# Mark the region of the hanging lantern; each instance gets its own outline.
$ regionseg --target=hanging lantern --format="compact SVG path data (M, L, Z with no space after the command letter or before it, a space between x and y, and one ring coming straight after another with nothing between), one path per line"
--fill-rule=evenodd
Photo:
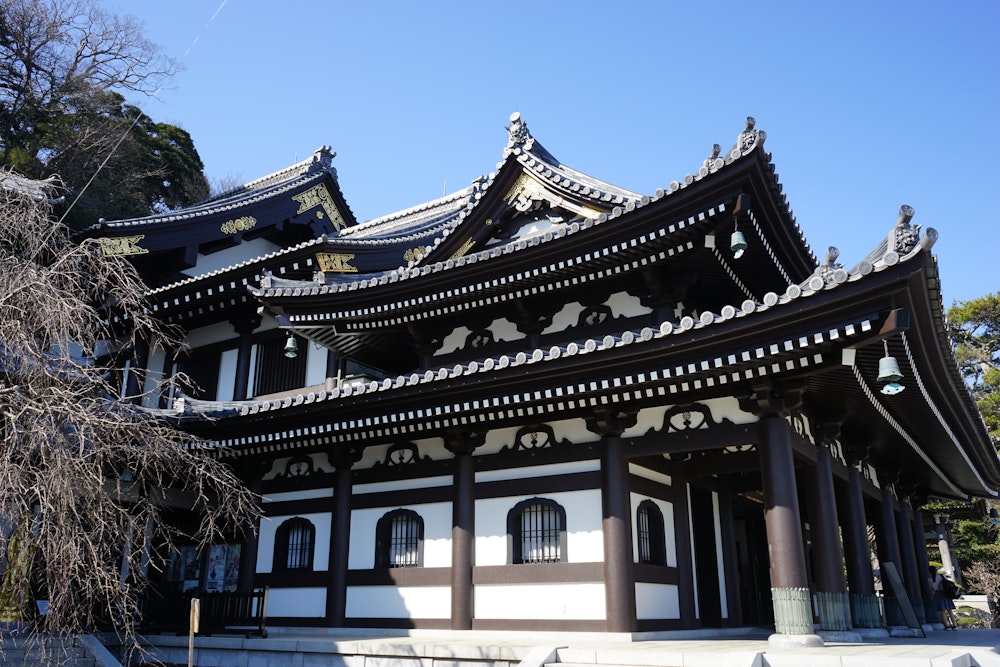
M894 395L899 393L906 388L898 383L903 377L898 363L895 357L890 356L888 350L887 342L883 341L885 356L879 360L879 374L875 380L883 385L881 392L886 395Z
M298 347L297 342L293 334L289 333L286 343L284 347L284 355L289 358L295 358L298 353Z

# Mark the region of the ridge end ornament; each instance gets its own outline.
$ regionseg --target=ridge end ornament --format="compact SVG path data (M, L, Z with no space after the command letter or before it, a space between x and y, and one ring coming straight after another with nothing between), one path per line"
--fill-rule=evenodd
M506 127L509 134L509 143L513 145L522 145L529 150L534 141L533 138L528 130L526 122L522 119L519 112L513 112L509 118L511 124Z

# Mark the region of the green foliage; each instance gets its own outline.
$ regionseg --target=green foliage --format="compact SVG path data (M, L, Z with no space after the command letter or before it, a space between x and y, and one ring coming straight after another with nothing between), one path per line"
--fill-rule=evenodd
M154 122L137 107L126 103L122 92L151 93L174 72L174 66L142 36L141 25L129 16L107 12L93 0L66 3L55 0L0 0L0 166L7 166L38 180L57 174L69 191L61 215L69 206L73 210L65 220L72 228L93 224L100 218L116 219L131 218L189 205L208 196L209 188L201 160L187 131L173 125Z
M970 568L977 562L996 562L1000 563L1000 545L982 545L959 549L954 550L953 554L963 572L967 571ZM979 592L976 589L969 592Z
M956 302L948 311L949 331L956 345L956 354L960 368L972 391L995 444L1000 443L1000 291L966 302Z
M962 520L957 522L952 531L955 547L972 547L996 545L998 536L996 528L987 522L980 520Z

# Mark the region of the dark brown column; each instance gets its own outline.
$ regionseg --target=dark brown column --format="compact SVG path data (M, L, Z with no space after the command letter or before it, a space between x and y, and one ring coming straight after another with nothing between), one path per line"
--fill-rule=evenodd
M733 515L732 496L719 494L720 528L724 566L725 586L728 611L727 625L731 627L738 627L743 625L741 594L738 584L738 568L739 556L737 551Z
M147 341L137 338L135 342L132 359L130 361L125 386L125 399L132 403L140 403L142 399L142 394L144 387L145 372L148 361L149 351L149 345Z
M913 542L917 547L917 571L923 575L920 579L920 593L924 600L925 604L934 600L934 590L931 586L930 577L930 560L927 556L927 535L924 531L924 512L919 508L928 500L926 498L919 500L915 500L913 506L917 509L913 509ZM927 620L934 619L933 614Z
M452 539L451 594L451 630L472 630L474 611L474 590L473 579L475 524L475 496L473 451L485 441L485 433L462 433L454 432L446 435L445 446L455 455Z
M261 324L261 317L255 313L240 319L230 321L239 337L237 352L237 365L234 385L233 400L245 400L249 394L249 385L250 363L252 348L252 332Z
M813 482L808 490L809 518L812 541L812 550L816 584L816 594L820 627L825 630L836 631L847 631L851 629L850 609L843 564L843 553L832 471L831 457L828 448L822 444L816 451L817 459L813 471Z
M919 620L925 622L921 601L922 595L920 580L928 575L926 570L921 574L917 568L916 548L914 542L911 508L905 498L899 500L899 520L897 524L898 529L902 564L902 572L906 591Z
M673 464L671 468L671 479L673 518L677 567L679 579L678 590L681 626L686 629L696 627L695 618L695 603L694 574L692 561L691 540L687 483L681 472L681 464Z
M765 519L770 555L772 585L776 588L809 588L802 543L801 522L795 480L795 474L788 423L780 417L768 417L761 420L760 429L759 451L765 499Z
M252 529L245 531L242 537L237 588L241 591L251 591L254 587L258 552L259 518ZM249 490L259 497L261 490L261 484L258 480L247 483Z
M879 521L877 527L876 537L878 548L878 557L883 570L886 562L892 562L903 577L900 564L901 560L894 506L895 502L890 487L890 482L884 480L881 491L881 501L879 507ZM887 576L883 572L881 577L886 609L886 620L889 625L894 626L907 625Z
M335 450L329 454L330 461L335 466L334 483L334 506L330 536L329 561L326 609L326 620L329 627L344 627L346 618L347 576L348 572L352 499L352 473L351 466L360 459L362 449L345 448Z
M604 581L606 601L606 630L610 632L635 632L637 628L631 528L631 509L628 485L628 468L625 453L625 445L620 436L628 428L636 423L636 415L616 412L602 412L587 421L588 429L602 437L601 452L602 506L603 515L602 526L604 550Z
M765 503L765 524L769 550L776 629L779 634L813 634L811 601L804 552L789 426L782 417L770 416L760 419L758 449L760 460Z
M874 573L872 568L860 471L856 466L862 462L863 458L854 460L849 468L847 481L840 489L840 505L844 510L844 521L842 534L845 551L845 559L852 616L852 625L856 628L880 628L882 624L881 614L874 586Z

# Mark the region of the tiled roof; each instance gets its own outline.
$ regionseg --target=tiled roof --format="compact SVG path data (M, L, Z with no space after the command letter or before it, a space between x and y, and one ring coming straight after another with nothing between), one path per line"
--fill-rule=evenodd
M243 415L278 410L300 405L355 395L389 392L402 387L443 382L457 377L489 372L512 367L546 363L563 357L599 353L604 350L629 346L640 346L653 341L759 315L774 309L796 307L800 301L820 293L836 289L842 285L864 280L866 276L883 271L897 264L909 261L929 250L937 238L936 230L928 229L925 236L902 256L890 256L847 271L838 266L827 272L818 272L800 285L790 285L784 294L771 293L765 294L762 301L746 300L738 305L726 305L718 313L704 312L697 318L686 316L675 322L669 320L662 322L658 328L645 327L604 336L601 340L588 339L548 348L520 352L515 355L503 355L372 382L359 387L336 388L328 391L315 391L270 401L254 401L228 402L225 407ZM700 373L711 368L723 375L733 372L726 367L772 355L791 353L841 337L852 337L871 330L873 322L860 320L845 325L836 331L818 332L814 338L790 340L774 345L768 350L748 350L724 359L717 359L708 366L689 369L691 373ZM679 368L662 374L663 379L687 374L687 369Z
M336 179L336 170L331 166L330 161L334 154L325 147L318 150L311 158L252 182L183 209L163 213L144 217L112 221L103 220L81 231L82 235L88 232L127 229L195 219L204 216L221 213L239 208L274 197L313 181L319 182L329 173Z

